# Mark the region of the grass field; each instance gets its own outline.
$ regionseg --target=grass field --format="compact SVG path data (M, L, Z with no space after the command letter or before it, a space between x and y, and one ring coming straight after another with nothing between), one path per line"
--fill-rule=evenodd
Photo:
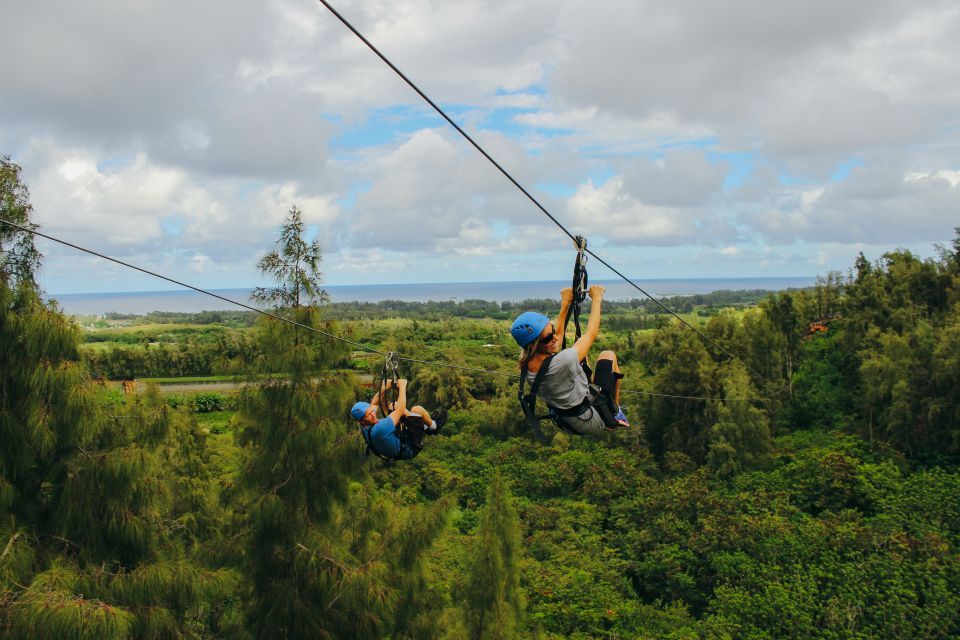
M231 431L231 420L235 412L231 411L222 411L220 412L213 412L196 414L197 419L201 429L212 434L222 434Z

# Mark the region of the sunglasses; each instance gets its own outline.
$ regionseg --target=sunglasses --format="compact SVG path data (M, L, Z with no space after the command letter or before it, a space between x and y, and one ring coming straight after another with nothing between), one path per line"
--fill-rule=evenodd
M539 343L542 344L548 344L554 340L556 335L555 331L539 339Z

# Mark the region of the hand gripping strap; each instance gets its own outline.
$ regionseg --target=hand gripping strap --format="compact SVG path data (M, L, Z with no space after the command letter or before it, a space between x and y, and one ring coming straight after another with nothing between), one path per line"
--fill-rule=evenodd
M588 276L586 268L587 257L585 253L587 245L586 239L578 235L575 240L575 245L578 250L573 272L572 285L573 294L572 311L575 329L575 341L581 337L582 331L580 320L582 304L586 297L588 288ZM569 311L564 319L564 325L562 329L562 349L566 349L567 345L566 334L566 329L569 322L571 313ZM592 371L586 359L580 362L589 381L592 379Z
M385 418L394 410L399 393L396 383L399 378L397 355L395 352L389 352L386 357L384 366L382 370L380 387L377 393L379 394L379 407ZM387 381L392 382L390 392L390 398L387 397L384 387Z

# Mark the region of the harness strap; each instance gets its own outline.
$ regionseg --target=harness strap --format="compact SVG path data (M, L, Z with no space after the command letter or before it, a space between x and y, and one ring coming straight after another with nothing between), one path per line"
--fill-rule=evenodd
M401 443L401 452L404 445L417 453L423 448L423 430L422 417L414 415L410 416L403 416L400 421L395 427L395 433ZM398 459L383 454L374 447L370 433L373 425L367 426L361 428L361 433L366 444L366 454L368 457L371 452L382 460L391 461ZM406 422L408 418L415 418L419 418L419 433L412 433L417 429L414 427L408 428Z
M552 417L550 413L544 416L536 416L536 407L537 393L555 354L546 358L541 364L530 389L530 393L524 394L524 388L528 371L527 363L523 365L520 375L518 397L525 416L525 420L528 427L539 441L544 442L550 441L543 433L539 425L541 418Z
M383 369L381 375L381 383L378 391L379 399L379 407L385 418L394 410L396 401L399 395L396 383L399 378L397 355L395 352L389 352L386 357ZM386 384L389 380L392 384L390 389L392 397L388 398L385 389Z
M582 332L580 320L582 305L586 297L588 289L588 276L586 268L587 256L586 257L587 240L582 236L576 236L575 243L577 254L574 266L571 289L573 290L572 313L575 330L575 341L580 339ZM562 329L562 349L566 349L567 345L566 330L572 312L569 311L564 319L564 325ZM580 363L588 379L592 380L592 371L586 359Z
M374 447L370 435L371 426L366 426L361 428L361 433L366 444L366 451L365 455L368 456L371 452L384 461L391 461L394 459L384 455Z

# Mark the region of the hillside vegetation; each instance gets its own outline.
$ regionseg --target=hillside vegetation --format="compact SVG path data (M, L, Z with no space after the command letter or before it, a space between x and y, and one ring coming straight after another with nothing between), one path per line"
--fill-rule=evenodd
M0 286L0 638L951 638L960 633L960 235L933 260L897 250L872 263L861 257L846 276L831 274L812 290L776 293L739 309L699 302L685 315L726 351L716 350L683 325L637 305L614 307L596 348L615 348L626 373L624 404L633 426L597 440L547 430L551 442L543 445L525 434L513 378L428 364L402 363L413 401L452 410L450 422L414 461L389 464L366 456L348 407L371 392L353 372L378 374L383 360L316 333L271 320L209 322L175 331L170 322L91 334L41 299L31 273L40 262L6 233ZM513 373L516 365L502 305L494 318L419 307L331 320L315 289L309 299L281 307L295 321L415 359ZM163 398L155 387L123 396L105 378L169 375L238 375L239 389L218 401ZM137 336L128 345L96 336ZM555 301L530 304L554 312Z

